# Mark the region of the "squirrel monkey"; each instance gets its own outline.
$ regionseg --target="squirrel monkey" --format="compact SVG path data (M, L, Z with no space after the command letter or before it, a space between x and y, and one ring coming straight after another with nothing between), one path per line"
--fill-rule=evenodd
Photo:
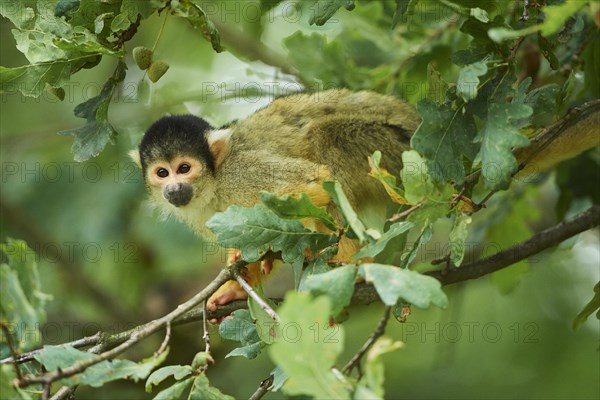
M387 196L382 185L368 176L367 157L377 150L382 152L382 166L395 175L401 171L401 153L409 148L411 135L421 122L421 118L412 107L395 98L366 91L330 90L313 94L296 94L280 98L244 120L217 130L201 119L190 115L164 117L153 124L145 134L136 153L152 201L162 210L189 224L195 231L209 240L215 236L204 225L212 215L234 204L250 208L258 203L260 190L269 191L281 196L287 194L295 196L306 192L316 206L331 208L331 199L321 184L328 179L339 181L352 206L363 220L385 222L387 207ZM208 301L209 309L247 296L236 281L230 281L218 290ZM357 242L343 237L335 261L348 261L358 249ZM246 277L251 285L258 282L261 272L261 262L248 265ZM592 140L587 140L579 152L598 144L598 136L592 133ZM543 152L564 152L559 146L549 146ZM311 221L303 221L308 228L327 230L322 226L310 225ZM234 262L239 253L230 252L229 262ZM594 121L585 126L598 125L598 112ZM523 160L530 154L526 151L519 160Z
M367 175L369 168L366 158L379 149L382 153L383 167L398 175L401 168L401 153L409 147L410 136L422 120L413 108L397 99L366 91L331 90L312 94L297 94L279 98L243 121L234 123L224 128L215 129L202 119L190 115L162 117L148 129L139 146L139 161L151 201L161 209L190 225L193 230L210 240L215 236L204 225L212 215L234 204L250 208L260 202L259 193L264 190L281 196L287 194L295 196L306 192L316 206L329 207L332 201L321 185L326 180L338 180L351 203L361 217L379 221L383 227L387 209L386 194L382 185ZM229 281L207 303L209 308L248 296L235 281ZM348 260L357 250L356 244L344 237L337 257L338 261ZM252 285L260 278L260 262L247 266L247 279ZM327 229L305 221L306 225L314 229ZM236 252L231 252L228 262L235 262Z

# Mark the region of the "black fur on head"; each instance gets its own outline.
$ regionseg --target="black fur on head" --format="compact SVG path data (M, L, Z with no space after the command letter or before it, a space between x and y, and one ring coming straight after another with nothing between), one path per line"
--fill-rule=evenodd
M147 166L152 162L158 160L165 160L169 161L178 156L184 155L191 156L204 161L212 172L214 172L214 161L207 142L206 132L213 129L209 123L202 119L192 115L179 115L175 116L166 116L153 123L146 132L139 146L140 160L143 172L145 177Z

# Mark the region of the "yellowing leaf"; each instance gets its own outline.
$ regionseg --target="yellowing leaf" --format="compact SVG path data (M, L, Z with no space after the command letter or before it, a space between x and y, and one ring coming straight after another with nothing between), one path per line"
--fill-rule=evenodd
M396 177L391 174L385 169L380 166L381 152L377 151L371 156L367 158L371 169L368 175L376 179L381 183L393 202L404 205L412 205L403 195L401 189L396 186Z

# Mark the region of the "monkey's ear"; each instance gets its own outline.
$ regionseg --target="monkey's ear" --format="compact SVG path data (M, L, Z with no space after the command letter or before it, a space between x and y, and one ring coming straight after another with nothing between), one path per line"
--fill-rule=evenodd
M219 168L225 160L229 154L230 150L230 145L231 129L221 129L210 132L207 139L208 141L210 151L212 155L214 161L214 165L215 169Z
M136 163L139 168L141 168L141 163L139 150L136 148L137 149L132 149L128 154L132 160Z

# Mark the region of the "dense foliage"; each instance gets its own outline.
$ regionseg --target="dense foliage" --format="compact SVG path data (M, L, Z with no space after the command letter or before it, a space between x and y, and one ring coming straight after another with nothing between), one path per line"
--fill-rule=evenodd
M519 165L513 149L527 146L535 135L570 115L570 110L600 97L600 7L593 1L369 1L337 0L291 1L93 0L1 1L3 44L9 20L16 47L26 58L23 65L0 67L0 89L3 94L2 186L15 189L2 195L2 337L1 358L31 355L18 366L2 363L2 398L46 398L60 388L110 387L108 382L125 380L137 382L138 389L116 389L112 397L140 396L139 386L160 399L230 398L226 393L244 396L230 385L259 364L264 386L279 395L325 398L394 398L382 355L401 349L406 339L382 334L390 314L406 325L414 308L453 307L442 288L443 274L530 238L536 230L575 214L600 201L598 148L562 164L554 174L518 174L523 167L536 173L536 165ZM217 125L242 117L279 95L341 87L396 95L415 105L423 120L402 158L401 182L380 166L381 154L376 152L364 163L390 196L390 221L383 232L358 218L337 181L325 185L344 220L340 223L304 196L298 199L263 193L255 208L232 207L208 221L220 247L240 247L243 262L258 261L271 251L290 264L292 287L281 302L254 288L265 305L252 298L217 327L221 338L239 343L225 354L205 344L207 326L177 337L177 316L151 326L142 323L166 314L189 295L206 287L188 277L208 255L220 255L214 244L200 242L172 222L160 231L135 206L143 195L139 174L125 154L153 118L168 112L198 112ZM18 144L25 134L16 131L29 123L50 136L52 129L73 137L72 158L81 164L64 163L64 140L53 151L20 152ZM54 340L47 338L52 317L76 318L89 323L95 312L98 319L133 321L97 335L78 326L76 334ZM357 297L356 283L373 288L385 308L382 322L362 323L349 307ZM13 125L6 121L9 109L21 110L34 99L70 107L78 118L50 124L51 114L15 116ZM571 309L567 323L581 326L600 306L599 286L590 281L587 274L577 316ZM354 258L375 257L375 262L329 266L342 236L357 238L366 244ZM529 263L518 258L512 267L492 273L493 285L503 294L513 290L529 270ZM123 350L166 326L167 336L124 358L95 356L123 345ZM214 385L209 375L228 356L252 360ZM55 170L80 175L86 194L74 199L69 194L71 179L53 179ZM355 362L347 362L357 344L349 339L374 328L372 339ZM587 378L599 373L587 357L579 394L583 397L599 396L598 387L583 388ZM305 229L299 219L316 218L337 234L326 234ZM101 82L82 89L77 79L86 69L105 76ZM550 223L539 210L543 192L553 192ZM52 256L64 271L38 272L40 253L44 265ZM146 294L166 277L180 281ZM77 242L42 239L44 230L57 239L81 236ZM106 255L90 262L89 249L104 249ZM68 248L81 256L64 256L65 243L73 243ZM75 280L73 294L62 280ZM306 248L319 255L307 261ZM86 210L82 221L74 209ZM586 326L591 337L598 328ZM593 341L586 344L593 358ZM205 45L191 40L203 36ZM575 254L562 255L572 263ZM80 265L95 265L93 272ZM76 342L86 334L90 341ZM572 241L561 245L566 252Z

